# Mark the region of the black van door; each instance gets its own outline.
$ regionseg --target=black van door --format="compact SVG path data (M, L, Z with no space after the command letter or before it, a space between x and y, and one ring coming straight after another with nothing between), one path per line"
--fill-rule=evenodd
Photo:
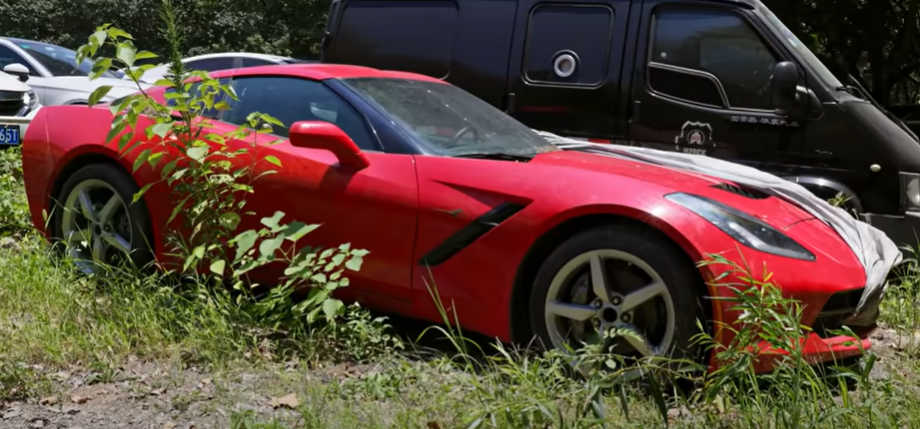
M645 0L643 5L636 51L636 62L628 136L630 141L653 148L708 155L748 165L778 174L789 174L795 170L802 150L803 124L775 114L767 90L773 67L784 58L781 46L751 18L751 12L739 3L696 2L685 0Z
M618 104L620 97L619 80L625 43L630 4L629 0L602 1L564 1L518 0L509 66L505 105L506 110L520 121L531 127L573 137L609 137L625 134L625 125Z

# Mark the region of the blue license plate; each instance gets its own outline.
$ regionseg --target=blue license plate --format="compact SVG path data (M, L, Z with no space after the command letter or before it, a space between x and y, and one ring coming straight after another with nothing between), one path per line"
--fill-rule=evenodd
M19 145L21 137L20 134L20 130L21 130L19 125L0 125L0 146L5 145Z

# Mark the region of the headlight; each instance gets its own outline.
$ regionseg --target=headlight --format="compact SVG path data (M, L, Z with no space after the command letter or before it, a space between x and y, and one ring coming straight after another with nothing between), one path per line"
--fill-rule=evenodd
M920 210L920 174L914 173L900 172L899 175L900 179L901 199L901 205L904 210Z
M812 261L816 259L815 255L793 240L775 228L752 216L711 199L699 196L681 193L673 193L664 197L692 211L702 217L739 242L751 248L767 253L798 259Z
M30 90L25 93L24 98L24 102L28 107L30 111L34 109L39 106L39 101L37 96L34 90Z

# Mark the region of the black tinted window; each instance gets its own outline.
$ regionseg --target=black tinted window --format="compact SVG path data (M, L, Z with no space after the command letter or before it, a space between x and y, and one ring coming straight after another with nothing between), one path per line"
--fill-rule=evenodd
M778 61L760 37L740 16L728 11L705 10L666 9L656 13L655 32L650 61L711 73L721 82L731 107L766 109L771 107L766 89L774 66Z
M191 61L185 64L186 71L204 71L208 72L231 69L234 68L233 62L235 58L227 57L220 58L214 58Z
M240 125L246 123L248 115L255 112L271 115L282 122L283 127L275 127L274 134L284 137L288 136L289 127L299 121L323 121L332 123L340 127L361 149L378 150L373 142L364 119L356 110L321 82L289 77L264 76L234 79L232 86L240 101L229 100L230 109L223 114L222 121Z
M717 107L725 107L717 87L713 81L708 78L653 66L649 68L649 81L652 88L661 93L685 100Z
M345 3L341 23L336 35L335 48L335 62L357 64L376 68L401 70L423 74L438 78L446 78L451 68L453 46L458 20L457 4L452 1L357 0Z
M31 76L38 76L37 72L26 60L6 46L0 45L0 71L5 66L16 63L23 65L28 69Z
M525 73L528 80L566 84L595 85L602 83L607 73L608 56L613 26L614 12L606 6L581 6L548 5L536 7L531 14L525 51ZM561 31L565 29L577 29L577 31ZM571 59L559 57L569 54Z

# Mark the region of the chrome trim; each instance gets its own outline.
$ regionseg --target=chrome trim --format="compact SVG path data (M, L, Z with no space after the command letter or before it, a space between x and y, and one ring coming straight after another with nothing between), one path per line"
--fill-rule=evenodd
M719 107L731 108L724 88L718 78L714 75L710 73L657 62L650 61L648 65L650 67L701 77L708 79L716 85L716 86L723 104L724 105ZM687 101L699 103L698 101L686 100ZM673 97L672 95L661 93L665 95ZM649 85L651 88L651 84L649 81ZM656 92L661 92L656 90Z

